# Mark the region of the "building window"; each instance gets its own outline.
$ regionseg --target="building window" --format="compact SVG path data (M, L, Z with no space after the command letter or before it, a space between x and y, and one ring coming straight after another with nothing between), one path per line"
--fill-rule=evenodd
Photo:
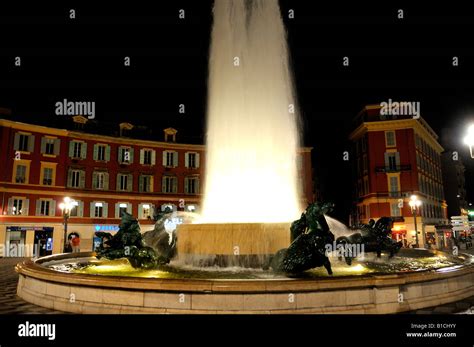
M141 204L139 207L139 213L140 219L151 219L152 217L152 205L150 204L148 204L144 203L146 204Z
M30 153L34 151L34 142L35 136L30 134L15 133L14 144L14 149L15 151L26 152L30 152Z
M82 217L82 212L83 210L82 205L83 207L83 202L81 201L75 201L74 200L73 205L69 213L69 216L72 217Z
M178 153L174 151L164 151L163 154L163 166L168 167L177 167L178 165Z
M126 213L131 213L131 205L128 203L117 203L116 206L116 218L122 218L123 214Z
M59 153L60 144L60 140L55 138L43 137L41 140L41 153L47 155L58 155Z
M194 169L199 168L199 153L191 152L187 152L185 155L185 167L187 168ZM301 170L302 168L302 158L300 155L297 157L298 169Z
M73 159L86 159L87 148L87 144L83 142L79 141L71 141L69 145L69 157Z
M16 166L15 183L27 183L27 166L23 165L18 165Z
M9 199L8 206L8 214L11 215L28 215L28 210L29 200L24 198L14 197Z
M164 176L162 180L162 192L165 193L176 193L177 191L177 178L173 176Z
M95 189L104 190L108 190L109 188L109 174L106 172L94 172L93 175L93 188Z
M40 199L38 200L37 201L36 210L36 214L39 216L54 216L55 214L55 201L51 199Z
M29 137L28 135L20 134L19 146L19 150L27 152L28 150L28 145Z
M386 147L395 147L396 145L396 138L395 131L386 131L385 133L385 137Z
M129 164L133 163L133 155L134 151L133 148L120 146L118 152L118 160L120 164Z
M389 179L389 192L391 197L397 197L399 194L399 190L398 177L394 176L390 176Z
M132 189L132 181L133 177L132 174L118 174L117 177L117 190L122 191L131 191Z
M95 161L104 161L106 162L110 161L110 146L109 146L105 144L95 144L94 147L93 157Z
M392 216L396 217L401 216L401 210L398 205L398 203L391 203L391 216Z
M68 187L73 188L85 188L85 171L77 169L70 169L68 173Z
M43 185L52 185L53 181L53 168L48 167L44 167L46 168L43 168L43 179L42 181Z
M188 194L198 194L199 192L199 178L197 177L186 177L185 180L185 193Z
M155 165L156 155L155 151L150 149L141 149L140 152L140 164L145 165Z
M90 209L92 218L107 218L107 213L108 215L107 208L107 203L103 202L91 202L91 207Z
M139 191L141 192L145 192L150 193L148 192L153 192L153 176L149 175L141 175L139 179Z

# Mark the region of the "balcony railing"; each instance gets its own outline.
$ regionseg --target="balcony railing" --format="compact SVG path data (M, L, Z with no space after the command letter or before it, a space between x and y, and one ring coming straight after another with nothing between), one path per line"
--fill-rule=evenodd
M409 171L411 170L411 166L409 163L408 165L388 166L378 166L375 168L375 172L380 173L400 172L403 171Z

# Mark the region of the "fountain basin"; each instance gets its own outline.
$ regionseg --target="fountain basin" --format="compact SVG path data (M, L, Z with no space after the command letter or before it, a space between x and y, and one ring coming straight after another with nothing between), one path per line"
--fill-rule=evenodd
M232 266L255 267L262 267L268 257L283 248L287 248L290 244L290 223L213 223L211 224L182 224L177 227L178 245L178 257L184 264L196 266L220 266L225 267Z
M278 313L282 314L295 313L392 313L409 311L456 301L474 295L474 264L470 256L463 254L464 263L457 265L433 270L384 274L369 274L353 276L314 278L277 278L241 280L243 279L214 279L140 278L121 276L107 276L73 273L66 273L55 271L42 265L43 263L71 259L70 253L41 258L34 261L26 261L17 265L16 270L19 274L18 295L27 301L41 306L68 312L94 314L125 313L154 313L199 314ZM88 259L94 256L91 252L76 254L76 258Z

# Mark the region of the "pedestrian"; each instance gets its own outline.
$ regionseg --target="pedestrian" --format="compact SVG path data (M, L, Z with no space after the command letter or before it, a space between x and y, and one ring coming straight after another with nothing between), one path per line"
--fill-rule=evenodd
M72 248L72 252L75 253L79 253L80 251L80 240L79 236L73 235L71 240Z

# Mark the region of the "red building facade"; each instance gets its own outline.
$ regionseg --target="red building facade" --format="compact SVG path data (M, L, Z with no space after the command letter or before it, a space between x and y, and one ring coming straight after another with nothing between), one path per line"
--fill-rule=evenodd
M355 130L349 135L353 144L355 187L354 208L351 218L354 223L367 223L369 219L377 219L383 216L391 216L394 220L393 237L404 242L407 247L414 243L416 239L414 217L409 202L412 195L416 195L422 204L416 212L420 246L442 242L436 230L436 226L447 225L446 204L444 197L441 164L441 153L443 149L437 140L438 136L421 117L417 118L400 116L394 117L381 116L380 111L381 107L377 105L365 106L355 120Z
M14 244L36 255L42 255L62 252L64 238L63 215L59 206L66 196L75 201L68 224L68 233L77 233L81 239L81 250L93 250L94 231L116 230L120 220L121 211L126 211L138 217L143 231L153 229L153 213L169 206L175 210L199 212L205 161L205 146L175 142L177 130L170 128L164 130L164 141L160 142L129 138L125 136L113 137L15 122L7 120L0 120L0 156L4 161L0 175L0 190L2 194L2 203L0 207L0 243L7 252ZM301 148L299 159L300 182L304 189L304 203L312 201L311 148ZM125 122L119 126L123 136L134 126ZM78 125L88 121L83 117L78 116L73 118Z

